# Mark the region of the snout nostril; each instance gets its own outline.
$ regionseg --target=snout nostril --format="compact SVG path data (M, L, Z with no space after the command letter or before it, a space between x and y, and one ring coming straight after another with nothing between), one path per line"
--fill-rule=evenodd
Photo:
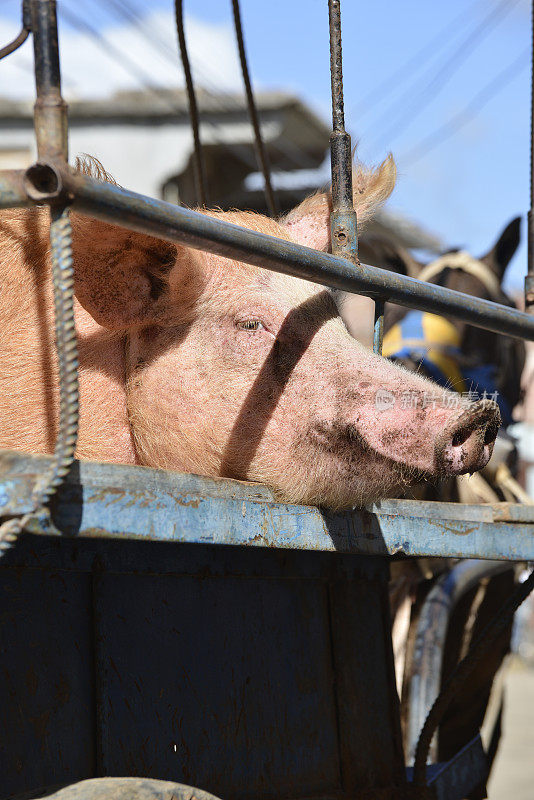
M498 430L498 425L489 423L486 427L484 437L484 444L487 445L492 444L495 440L497 436Z
M469 437L472 433L472 428L467 427L463 427L455 432L452 438L452 446L456 447L460 446L466 442Z

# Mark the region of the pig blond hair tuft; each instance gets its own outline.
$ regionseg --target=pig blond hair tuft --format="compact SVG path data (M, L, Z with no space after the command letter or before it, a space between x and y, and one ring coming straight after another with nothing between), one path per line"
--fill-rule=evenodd
M108 173L100 161L95 157L85 153L83 153L75 158L74 168L76 172L93 178L99 181L109 183L116 186L118 185L116 180Z
M353 182L354 204L357 211L358 224L363 225L390 196L395 186L397 174L396 164L391 152L377 168L368 168L356 159L353 169Z
M376 212L390 196L395 186L397 171L393 157L390 153L378 167L367 167L355 158L353 169L353 183L354 205L357 214L358 230L361 231ZM293 239L303 244L319 250L328 251L331 245L330 236L330 214L332 210L332 199L330 191L316 193L307 198L288 214L281 222L289 231Z

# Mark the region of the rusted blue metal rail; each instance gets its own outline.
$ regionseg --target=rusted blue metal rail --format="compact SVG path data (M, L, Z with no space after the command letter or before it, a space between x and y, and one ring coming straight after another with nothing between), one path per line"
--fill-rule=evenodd
M332 515L312 506L296 506L278 502L272 491L263 485L168 472L141 467L78 462L74 466L58 496L52 516L45 512L28 523L26 530L35 534L83 537L114 537L205 544L261 547L384 556L432 556L520 561L534 561L534 507L507 503L484 506L402 500L386 500L363 509ZM5 451L0 454L0 481L0 517L31 511L31 489L37 476L50 466L50 458L32 457Z

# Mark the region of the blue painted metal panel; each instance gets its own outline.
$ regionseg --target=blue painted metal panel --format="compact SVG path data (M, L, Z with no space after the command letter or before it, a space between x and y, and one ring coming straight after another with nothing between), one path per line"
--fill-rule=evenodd
M80 779L91 775L94 768L94 711L90 576L53 570L25 570L1 567L0 575L0 797Z
M281 797L346 800L378 786L382 798L398 797L404 778L387 606L387 560L342 554L100 538L64 538L25 534L0 560L0 584L8 587L1 601L5 621L2 658L11 680L0 682L0 796L34 791L38 788L107 773L167 776L212 790L217 796L245 800ZM50 723L44 738L33 728L35 719ZM27 666L35 669L28 688L38 682L39 692L28 691ZM72 691L57 694L67 680Z
M341 789L332 658L329 633L327 586L308 580L176 577L102 574L98 579L96 605L97 657L100 703L101 774L157 777L197 785L223 798L317 797Z
M389 500L363 510L331 515L316 508L278 503L269 489L258 485L172 473L147 468L79 462L73 469L53 506L53 524L45 519L31 521L27 528L32 532L91 537L107 536L209 544L239 545L327 551L376 555L438 556L517 560L534 560L534 507L502 503L494 505L462 506L455 504ZM48 459L9 454L0 461L0 473L7 475L0 483L0 514L29 511L29 489L32 477L44 469Z

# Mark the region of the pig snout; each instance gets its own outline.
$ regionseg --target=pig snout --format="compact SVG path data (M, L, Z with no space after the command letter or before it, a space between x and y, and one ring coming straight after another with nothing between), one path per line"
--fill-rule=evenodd
M486 466L490 459L500 423L500 413L496 404L490 401L482 400L469 407L453 424L448 427L438 441L436 447L436 465L443 475L458 475L474 472Z

